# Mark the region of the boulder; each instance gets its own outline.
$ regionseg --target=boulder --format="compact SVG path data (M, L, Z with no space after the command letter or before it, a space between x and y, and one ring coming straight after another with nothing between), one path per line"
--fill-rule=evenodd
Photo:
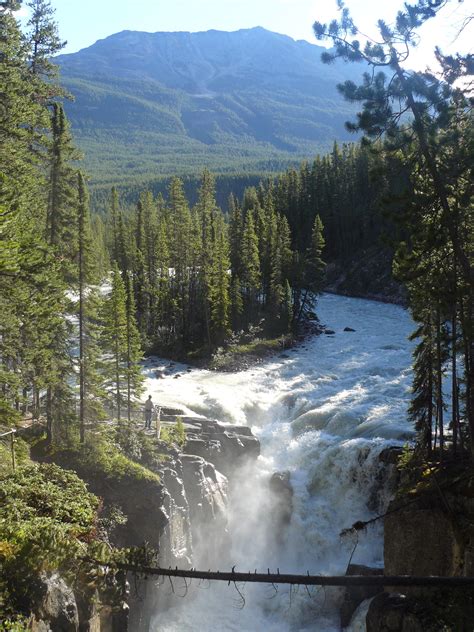
M369 606L366 619L366 632L442 632L448 629L432 612L431 604L415 601L402 595L394 593L381 593L372 600Z
M454 576L462 574L462 545L459 531L445 512L437 506L430 506L429 501L421 502L402 507L397 511L390 511L397 508L395 501L389 507L389 514L385 517L384 530L384 553L385 571L387 575L440 576ZM406 594L413 595L431 594L429 588L417 587L410 587L405 590Z
M345 327L343 331L346 332L355 332L356 330L350 327Z
M334 335L336 332L333 330L329 329L325 329L324 332L327 335Z
M193 431L188 437L183 451L187 454L193 454L201 457L212 464L221 472L227 476L246 459L256 459L260 453L260 443L247 426L236 426L221 423L215 420L195 418L192 423L201 425L201 432Z
M271 524L273 525L276 536L276 541L281 544L285 533L291 519L293 508L293 488L290 479L290 472L286 471L282 472L277 472L272 475L269 482L269 486L273 501L271 507Z
M381 588L376 586L350 586L345 589L342 603L340 609L340 613L341 627L347 627L350 623L351 619L359 605L364 601L380 593ZM347 569L346 576L350 576L359 575L364 576L383 575L383 569L379 568L374 568L362 565L354 564L350 564Z

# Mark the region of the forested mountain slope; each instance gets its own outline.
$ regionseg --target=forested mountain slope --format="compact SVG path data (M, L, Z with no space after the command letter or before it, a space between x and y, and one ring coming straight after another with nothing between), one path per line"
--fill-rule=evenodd
M328 149L334 140L350 139L343 125L353 110L336 91L337 83L360 73L362 69L337 64L327 67L319 60L323 48L258 28L232 32L211 31L198 33L178 32L149 33L126 31L111 36L77 53L57 57L63 82L76 99L65 106L78 144L86 153L87 168L97 182L144 182L152 176L200 172L204 164L218 173L252 173L275 172Z

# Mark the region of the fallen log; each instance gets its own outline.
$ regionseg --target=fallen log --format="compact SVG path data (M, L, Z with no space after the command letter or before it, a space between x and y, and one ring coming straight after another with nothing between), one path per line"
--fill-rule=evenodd
M106 566L142 575L151 576L173 577L214 581L225 581L229 583L255 583L326 586L428 586L437 587L441 586L456 587L463 587L474 586L474 577L414 576L386 576L382 575L364 576L360 575L340 576L310 575L309 571L306 575L292 574L272 573L242 572L236 572L233 568L230 572L210 571L201 571L193 569L180 569L140 566L118 562L109 564L95 560L86 560L102 566Z

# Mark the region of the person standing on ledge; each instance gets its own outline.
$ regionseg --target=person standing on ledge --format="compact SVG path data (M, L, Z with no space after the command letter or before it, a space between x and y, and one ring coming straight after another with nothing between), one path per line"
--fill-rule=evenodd
M145 416L145 429L151 429L151 424L154 406L152 399L152 395L149 395L149 396L144 406Z

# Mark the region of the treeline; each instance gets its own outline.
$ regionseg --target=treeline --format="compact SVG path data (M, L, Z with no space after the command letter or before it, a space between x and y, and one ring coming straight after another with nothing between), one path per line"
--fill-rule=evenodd
M156 199L149 191L142 194L132 213L122 209L117 191L113 189L106 224L110 257L125 278L132 277L138 326L144 347L151 350L176 354L207 349L208 353L224 343L232 332L246 331L253 325L259 324L265 335L275 336L287 333L298 325L312 307L314 296L322 290L324 275L322 253L324 246L323 227L319 217L314 218L309 240L305 247L299 250L292 247L292 236L286 217L275 209L275 189L271 181L246 190L241 202L231 195L227 217L218 206L215 197L215 178L204 170L196 204L191 208L185 196L182 182L178 177L171 180L167 202L160 194Z
M274 174L255 173L249 174L237 173L239 174L215 174L215 195L217 204L226 214L228 210L229 197L232 193L238 200L242 199L245 189L252 186L258 186L261 181L268 177L274 177ZM172 176L155 179L142 177L138 182L133 184L118 184L114 185L120 197L121 203L125 208L135 206L143 191L150 191L156 199L161 194L165 199L168 195ZM104 216L108 209L112 184L107 185L97 184L94 177L94 184L91 188L91 207L92 211ZM198 192L200 184L200 175L188 175L178 174L182 182L185 195L190 205L194 206L198 200Z
M133 397L139 393L142 379L138 362L142 356L135 321L135 311L131 280L112 271L112 289L105 298L96 286L109 266L102 242L100 222L92 226L85 177L77 168L79 155L74 147L61 102L64 94L57 82L56 67L48 60L63 46L52 18L53 12L47 0L33 0L28 3L31 13L26 34L21 32L13 13L19 6L18 2L9 0L0 4L0 32L2 47L0 54L1 133L0 226L0 422L10 424L28 410L35 419L45 414L49 435L71 435L78 426L83 441L86 422L113 412L119 419L126 407L129 416ZM78 419L80 423L74 427L70 422Z
M275 208L287 218L292 235L294 247L301 251L307 247L315 218L318 214L324 226L326 242L325 257L328 261L343 260L372 245L377 244L392 231L394 224L387 212L387 199L396 197L400 189L404 187L406 176L403 169L394 169L384 152L360 143L340 146L335 142L332 151L324 156L318 156L312 163L304 162L299 169L289 169L275 180ZM390 239L395 242L393 233Z
M314 297L324 286L324 260L343 259L371 245L380 243L382 234L395 226L382 211L386 198L395 197L407 179L403 166L390 164L385 153L359 144L339 146L335 143L331 153L273 178L262 179L257 186L246 186L239 195L230 193L224 213L216 200L216 179L206 170L190 201L189 181L174 177L169 184L165 196L148 191L142 192L136 205L130 209L128 196L123 197L113 188L101 233L107 234L108 257L118 265L123 277L132 276L138 324L144 349L179 355L191 351L211 351L226 341L232 332L245 331L258 323L266 336L277 336L298 327L305 316L312 311ZM246 180L236 179L238 186Z
M389 235L394 243L394 222L385 211L388 199L396 197L404 187L408 177L405 169L394 163L382 152L377 152L361 143L339 145L335 142L332 151L326 155L316 157L313 162L306 161L277 175L272 174L238 175L215 175L215 201L227 217L231 211L231 199L242 202L248 189L259 189L271 181L273 185L272 196L276 212L285 216L291 232L293 248L303 251L308 247L315 218L318 214L323 222L326 243L324 255L327 261L344 258L381 241L381 237ZM160 195L166 200L169 196L171 177L132 186L116 186L123 209L134 207L143 191L148 191L157 199ZM92 206L103 218L110 204L110 189L94 186L91 192ZM186 198L192 207L198 202L200 182L197 176L180 176Z

